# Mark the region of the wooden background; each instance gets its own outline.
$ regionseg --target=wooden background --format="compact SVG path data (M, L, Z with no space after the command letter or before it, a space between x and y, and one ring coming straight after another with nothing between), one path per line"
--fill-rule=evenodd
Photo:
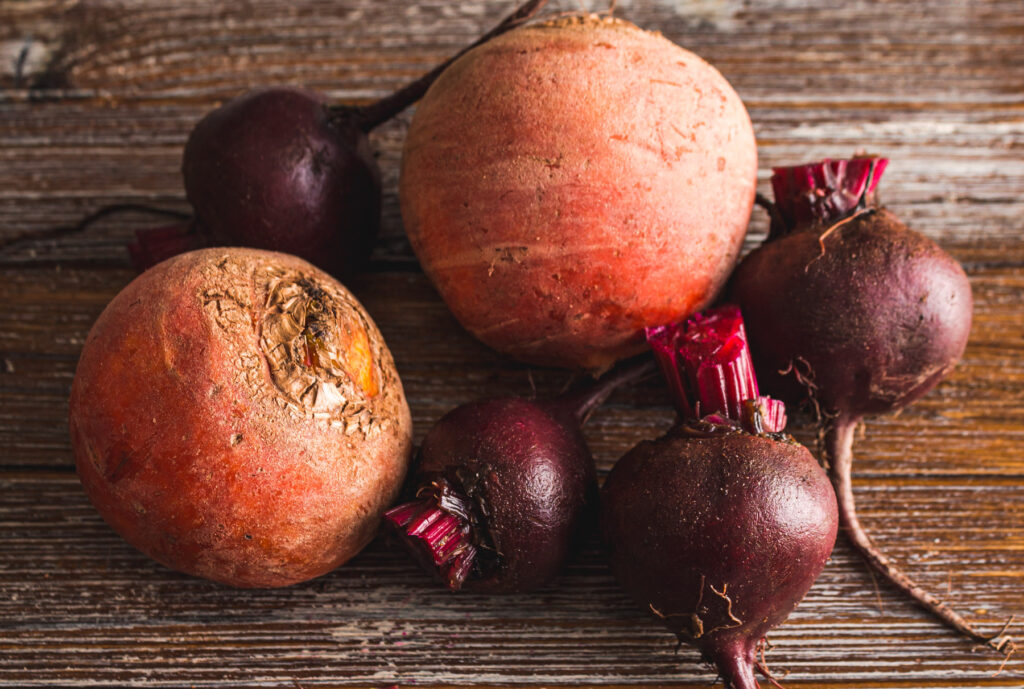
M496 686L712 687L716 676L623 597L592 542L552 587L535 595L492 599L440 591L398 552L378 541L348 565L318 580L283 590L237 591L167 571L127 546L97 517L75 478L67 432L67 399L81 342L105 303L133 277L123 245L133 229L160 221L132 213L104 221L80 235L50 241L42 234L109 203L136 202L186 209L179 175L180 149L192 124L215 104L257 84L297 83L321 90L337 101L364 102L386 94L462 46L511 10L512 0L252 0L243 2L0 0L0 239L27 232L39 235L0 254L0 683L5 686ZM764 192L769 167L865 149L892 157L882 197L913 226L937 240L965 264L976 298L975 324L965 360L937 390L899 416L871 419L857 448L855 485L864 520L882 548L977 624L994 632L1015 611L1012 633L1024 638L1024 10L1021 0L917 0L826 2L818 0L620 0L617 13L695 50L718 66L746 101L758 134ZM787 687L1024 687L1024 652L1007 662L953 635L872 578L841 539L830 564L795 615L771 635L770 665ZM570 379L564 372L533 370L502 360L461 331L421 273L403 238L394 189L407 113L373 134L386 181L384 233L370 271L350 284L376 319L392 347L413 408L418 438L447 408L489 393L557 390ZM631 444L664 431L673 418L668 399L653 381L615 396L587 428L602 474ZM756 213L750 243L764 234L765 218ZM555 10L579 9L575 0L551 1Z

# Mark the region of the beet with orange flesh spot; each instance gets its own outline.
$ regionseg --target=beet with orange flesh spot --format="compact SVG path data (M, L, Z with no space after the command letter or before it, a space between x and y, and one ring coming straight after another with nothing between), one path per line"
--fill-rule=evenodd
M401 490L412 448L411 418L397 370L381 334L355 297L326 273L291 255L239 248L197 250L170 258L137 277L110 302L89 332L77 368L70 398L70 432L78 474L89 498L106 521L132 545L164 565L189 574L240 587L282 587L322 575L352 557L376 535L381 514Z
M718 669L729 689L754 689L755 651L769 630L783 621L808 591L830 556L837 532L836 500L828 479L808 450L780 432L785 419L775 401L759 397L737 309L723 308L692 320L684 332L678 327L652 331L656 351L669 368L679 366L685 384L676 390L690 397L677 402L684 412L679 425L660 439L640 443L615 464L602 490L602 532L609 547L611 567L617 579L638 604L654 613L681 641L694 645Z

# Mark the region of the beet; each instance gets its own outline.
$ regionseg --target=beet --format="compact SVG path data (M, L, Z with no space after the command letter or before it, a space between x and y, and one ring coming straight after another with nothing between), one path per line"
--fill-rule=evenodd
M242 245L291 253L311 261L336 274L350 273L368 257L378 233L381 201L381 175L366 134L382 121L367 119L359 108L330 108L318 93L295 88L277 87L250 91L207 114L193 129L185 146L182 172L186 193L203 230L213 244ZM404 107L404 100L394 112L381 113L388 119Z
M806 594L829 558L837 532L836 501L828 479L809 451L784 433L785 413L779 401L759 396L738 308L723 307L691 319L687 324L649 330L649 338L666 370L681 413L680 422L661 439L640 443L615 464L603 488L601 523L615 577L638 604L654 613L681 641L695 646L719 671L727 688L750 689L757 687L754 674L756 651L769 630L783 621Z
M463 56L433 84L416 109L403 149L399 194L406 233L422 267L461 325L490 347L526 363L603 372L618 360L644 351L643 327L682 319L709 304L723 286L738 257L754 200L758 152L750 119L737 93L712 65L660 35L616 18L571 14L514 30Z
M400 493L412 453L412 420L394 360L370 315L344 286L316 267L293 256L244 248L209 248L175 256L137 277L110 302L89 332L76 369L69 406L69 427L77 471L88 497L102 516L126 541L164 565L189 574L240 587L282 587L326 574L359 552L377 534L381 513Z
M887 413L903 408L929 391L953 368L965 349L971 325L972 299L969 281L960 265L931 240L907 228L894 214L876 204L873 192L888 161L884 158L858 157L774 170L772 181L777 203L768 205L773 217L768 240L744 259L735 272L730 285L731 298L740 305L747 322L755 362L767 388L790 403L809 400L818 413L825 440L825 456L837 494L842 525L852 543L873 568L953 628L975 640L1003 649L1008 638L983 636L955 612L912 581L875 547L857 519L851 482L852 446L855 426L866 415Z
M747 322L754 358L764 386L790 403L806 398L808 387L824 413L854 421L865 415L890 412L902 408L927 392L952 369L964 351L971 324L972 299L969 283L960 265L928 238L907 228L890 212L868 201L887 162L884 158L857 158L776 170L773 184L785 200L778 204L769 240L742 260L731 281L731 299L740 305ZM800 175L829 175L829 179L793 179Z
M368 106L329 106L321 94L293 87L262 88L245 93L207 114L191 132L185 147L182 169L186 194L195 211L196 223L178 228L177 236L170 236L166 228L140 232L129 250L136 268L142 270L174 254L207 245L239 245L295 254L338 276L351 273L367 260L379 231L381 200L381 176L367 134L420 98L440 73L455 59L468 50L523 23L543 6L547 0L529 0L492 31L435 69L391 95Z
M501 397L467 403L449 412L429 431L420 448L417 474L412 484L415 498L386 512L386 521L423 566L453 590L464 589L493 593L522 592L536 589L548 583L561 569L594 504L596 485L594 462L580 429L591 412L618 386L654 371L650 360L628 364L575 393L548 400Z

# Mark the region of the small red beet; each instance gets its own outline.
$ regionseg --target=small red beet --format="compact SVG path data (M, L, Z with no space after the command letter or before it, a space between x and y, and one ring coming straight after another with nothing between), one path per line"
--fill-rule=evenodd
M594 462L579 426L616 387L653 371L653 362L646 360L621 367L590 386L564 396L546 400L530 400L514 397L491 398L461 405L442 417L426 436L419 452L419 462L414 482L416 499L393 508L385 515L388 523L421 564L451 588L498 593L532 591L549 582L561 569L594 504L596 485Z
M783 621L806 594L830 556L837 532L836 500L827 477L808 450L780 432L785 417L777 401L759 397L737 308L728 307L695 317L687 325L649 330L657 355L674 380L684 381L676 391L689 399L676 401L684 411L680 423L660 440L641 442L616 463L602 490L602 527L615 577L637 602L658 617L681 641L697 646L705 659L716 666L729 689L754 689L755 651L769 630Z

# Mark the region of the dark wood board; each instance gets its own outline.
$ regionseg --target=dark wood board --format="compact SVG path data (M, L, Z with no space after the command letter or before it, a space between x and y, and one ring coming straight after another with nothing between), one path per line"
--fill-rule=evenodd
M211 2L0 0L0 241L26 233L33 237L0 253L0 637L0 686L500 686L711 687L716 676L625 599L604 564L600 546L590 541L557 582L538 594L495 598L447 593L432 584L399 552L379 540L343 568L307 584L267 591L235 590L168 571L132 549L102 522L77 483L67 431L67 398L84 337L103 306L133 277L123 245L134 229L157 222L137 212L108 218L79 235L48 239L45 234L107 204L131 202L186 209L179 173L181 146L192 124L211 107L253 85L293 82L321 90L338 102L363 103L386 94L472 40L512 9L511 1L371 0ZM965 265L975 293L975 321L965 359L935 391L899 415L868 420L857 446L855 487L864 521L882 548L974 622L994 632L1015 612L1011 633L1024 638L1024 285L1024 7L1018 0L818 3L801 0L620 0L616 12L705 56L734 84L749 108L759 140L762 191L772 166L865 149L891 156L883 200L911 224L940 243ZM854 688L1024 687L1024 653L1007 661L956 637L871 576L841 538L830 563L797 612L771 635L770 665L786 687ZM412 406L417 440L448 408L485 394L559 390L573 378L567 372L533 369L504 359L463 333L421 271L404 238L396 197L398 163L409 112L373 133L385 181L384 228L370 270L349 284L377 320L395 356ZM666 392L654 380L618 392L586 430L602 474L634 443L666 430L673 416ZM764 236L765 218L755 211L748 247ZM579 10L580 2L552 0L552 11Z

